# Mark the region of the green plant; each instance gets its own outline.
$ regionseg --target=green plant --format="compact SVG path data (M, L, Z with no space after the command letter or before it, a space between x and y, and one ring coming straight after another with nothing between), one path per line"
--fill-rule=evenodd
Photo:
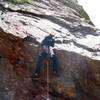
M10 2L17 4L28 3L32 3L32 0L10 0Z
M86 20L90 20L89 16L88 15L84 10L80 10L80 15L84 17Z

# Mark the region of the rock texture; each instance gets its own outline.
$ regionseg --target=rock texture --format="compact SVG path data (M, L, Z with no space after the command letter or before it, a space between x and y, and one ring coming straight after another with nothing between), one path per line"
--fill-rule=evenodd
M45 100L48 92L50 100L100 100L100 40L100 30L95 28L87 15L81 6L79 6L77 0L44 0L38 1L34 0L31 4L17 4L15 5L5 0L5 2L0 2L0 59L0 99L3 100ZM55 47L55 52L59 59L60 67L59 76L57 77L52 74L52 71L49 72L50 76L49 85L49 91L47 88L46 74L45 67L41 74L39 80L31 78L33 71L34 73L37 57L40 49L39 46L40 43L43 38L49 34L55 35L56 42Z

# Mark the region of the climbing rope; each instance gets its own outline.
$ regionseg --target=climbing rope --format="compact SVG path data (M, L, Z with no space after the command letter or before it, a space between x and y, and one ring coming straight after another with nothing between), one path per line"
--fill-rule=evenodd
M49 60L46 61L47 73L47 99L45 100L50 100L49 97Z

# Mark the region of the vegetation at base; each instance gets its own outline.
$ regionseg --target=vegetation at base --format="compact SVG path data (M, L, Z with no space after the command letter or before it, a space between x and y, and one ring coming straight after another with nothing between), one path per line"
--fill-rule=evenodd
M26 3L32 3L32 0L7 0L15 4L19 4Z

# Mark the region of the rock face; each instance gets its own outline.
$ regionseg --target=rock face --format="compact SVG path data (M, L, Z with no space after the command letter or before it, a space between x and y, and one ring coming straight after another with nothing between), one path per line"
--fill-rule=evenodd
M34 0L31 4L17 4L15 5L10 3L5 0L5 2L0 2L0 59L0 99L3 100L44 100L48 94L51 100L100 100L100 30L96 29L93 25L88 16L76 0L44 0L38 1ZM39 46L41 41L46 35L51 34L55 35L56 44L55 45L55 52L59 59L60 66L59 75L58 77L54 76L51 70L49 73L50 77L48 84L46 78L46 69L44 68L39 79L32 79L31 77L33 72L34 72L39 51ZM49 89L48 91L47 85L49 85Z

